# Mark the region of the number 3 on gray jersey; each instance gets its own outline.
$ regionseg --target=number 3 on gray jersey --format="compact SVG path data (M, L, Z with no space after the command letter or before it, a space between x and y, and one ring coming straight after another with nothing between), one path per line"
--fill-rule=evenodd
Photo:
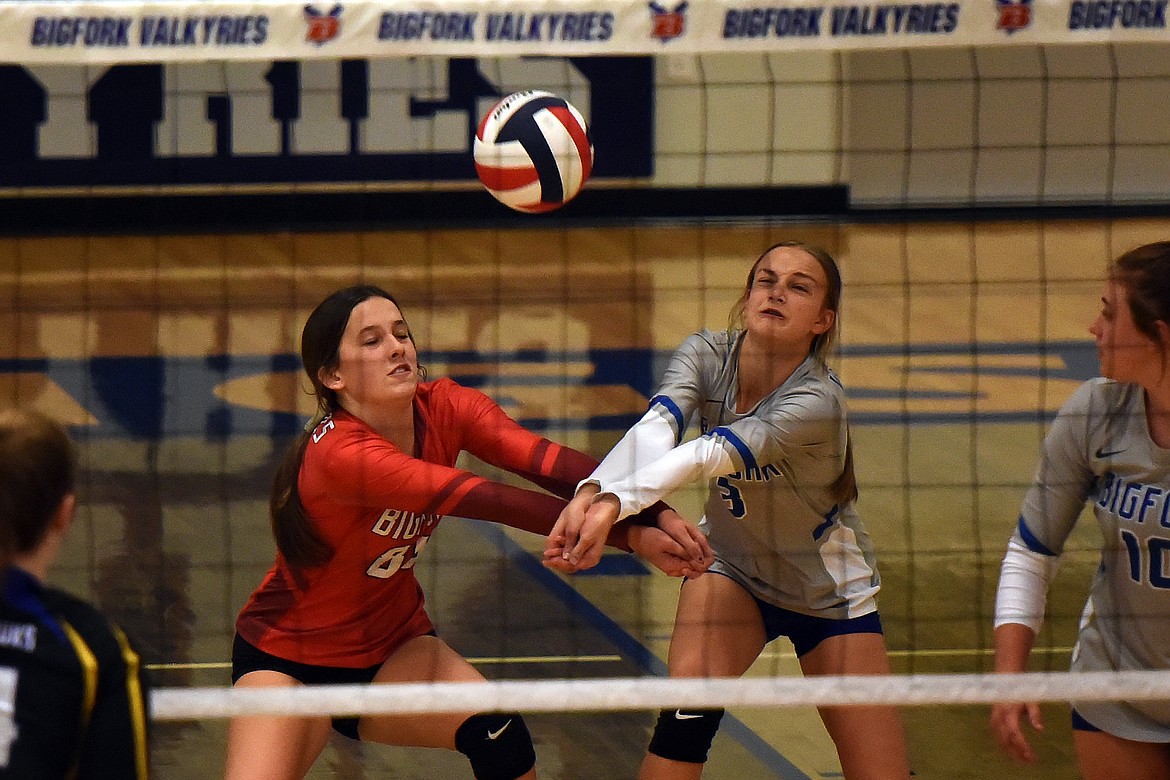
M737 519L743 518L746 514L746 508L739 489L730 483L727 477L719 477L716 482L720 490L720 497L725 503L730 514Z

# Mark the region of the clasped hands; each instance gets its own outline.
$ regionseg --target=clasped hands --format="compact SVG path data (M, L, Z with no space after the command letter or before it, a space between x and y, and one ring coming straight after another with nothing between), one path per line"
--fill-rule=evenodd
M612 494L602 493L596 484L587 484L582 486L560 515L548 537L544 554L544 565L566 573L573 573L593 567L599 562L608 537L618 519L621 507L618 498ZM628 527L628 545L632 551L670 576L698 577L712 564L714 555L703 533L668 506L658 505L653 525L630 523Z

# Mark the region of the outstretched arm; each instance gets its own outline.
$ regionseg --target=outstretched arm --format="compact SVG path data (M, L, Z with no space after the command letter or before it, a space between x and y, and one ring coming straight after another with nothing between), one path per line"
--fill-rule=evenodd
M604 538L619 520L642 511L678 488L693 481L733 472L737 467L724 444L723 435L708 435L674 448L664 455L623 479L602 487L593 497L574 533L572 518L561 527L562 556L572 565L581 568L588 568L599 561ZM704 541L689 537L700 548L692 548L701 561L711 554Z
M647 412L623 437L590 474L583 476L569 504L559 517L546 545L546 559L574 548L579 542L581 532L586 522L586 514L600 490L600 485L620 480L637 469L638 465L655 461L675 446L679 433L672 414L665 410L674 403L663 397L656 397Z
M1002 566L996 601L995 654L995 672L1000 673L1020 673L1025 671L1036 634L1042 624L1047 591L1058 566L1058 557L1033 551L1023 541L1021 531L1017 531L1010 542ZM1022 724L1024 720L1036 731L1043 731L1044 725L1039 705L1035 702L1002 702L992 705L990 716L990 729L999 747L1007 754L1024 763L1032 763L1035 759L1035 753L1026 736Z
M574 568L583 561L585 566L593 565L600 556L599 540L608 532L605 528L586 527L588 513L599 492L611 483L623 480L666 455L681 442L689 421L704 396L700 368L720 351L707 333L696 333L689 337L675 352L665 371L659 391L651 399L647 411L605 457L600 465L580 484L570 504L560 517L546 547L546 562L555 568L563 568L552 561L559 555L569 568ZM675 515L661 515L655 510L655 515L662 518L661 526L672 540L686 551L687 557L698 570L705 570L712 557L706 541L697 530ZM581 544L581 532L585 529L587 550L573 554ZM613 521L605 521L606 526L613 526Z
M570 517L582 516L597 488L584 480L591 475L605 472L595 459L570 447L558 444L525 429L509 417L488 397L477 391L460 388L460 402L475 424L467 426L465 445L468 451L485 461L506 469L560 496L573 499L559 514L555 525L547 529L549 548L558 548ZM650 562L667 573L704 571L713 558L705 537L664 503L648 508L633 522L648 527L637 531L623 527L607 528L604 544L626 550L635 548ZM674 441L675 432L667 426L663 447L668 450ZM619 459L625 457L620 446L610 455ZM554 566L565 571L575 571L575 567L566 562L564 566ZM641 436L643 442L662 437Z

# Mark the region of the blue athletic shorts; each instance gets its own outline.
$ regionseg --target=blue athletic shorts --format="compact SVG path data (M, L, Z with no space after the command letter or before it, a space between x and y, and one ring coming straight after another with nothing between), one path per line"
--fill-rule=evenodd
M1076 709L1072 709L1071 713L1072 727L1074 730L1090 732L1100 732L1101 730L1093 725L1077 712Z
M860 633L883 634L879 613L875 611L856 618L846 619L834 619L811 616L785 609L753 596L763 620L768 643L781 636L787 636L794 646L798 659L811 651L825 639L832 636Z

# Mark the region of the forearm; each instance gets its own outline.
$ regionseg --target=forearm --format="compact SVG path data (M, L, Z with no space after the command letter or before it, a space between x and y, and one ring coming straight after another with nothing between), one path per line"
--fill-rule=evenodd
M611 527L606 539L607 546L616 548L626 552L634 552L631 542L630 527L627 523L619 523Z
M468 433L462 447L469 453L489 464L513 473L566 500L571 498L577 485L598 467L597 459L570 447L560 444L526 429L506 414L492 401L478 392L463 390L478 411L466 422Z
M995 672L1011 673L1024 671L1037 634L1043 621L1047 591L1059 564L1058 557L1042 554L1028 548L1017 535L1010 540L1002 565L996 599L995 622Z
M995 627L1007 624L1020 624L1031 629L1033 634L1039 631L1043 621L1047 592L1059 564L1059 559L1054 556L1041 554L1030 549L1014 535L1010 541L1002 563L996 599Z
M647 465L636 473L616 482L601 485L601 491L616 496L621 504L619 518L624 518L638 513L660 503L661 499L683 486L693 482L734 472L736 465L718 438L703 437L674 448L656 461Z
M565 500L540 492L489 481L482 481L466 493L454 507L446 514L498 523L539 535L546 535L551 531L556 520L565 505Z
M657 526L659 513L668 512L674 512L673 508L661 500L635 514L625 518L625 523L649 526Z
M589 483L601 484L618 481L636 472L639 468L656 460L673 448L677 442L678 435L668 417L653 407L635 424L609 452L588 478Z
M546 490L566 500L573 498L579 484L589 476L598 465L598 460L574 449L543 440L547 447L547 453L534 465L542 470L514 470L515 473Z
M1018 673L1026 670L1029 656L1034 643L1035 634L1030 627L1018 623L1006 623L995 628L995 673Z

